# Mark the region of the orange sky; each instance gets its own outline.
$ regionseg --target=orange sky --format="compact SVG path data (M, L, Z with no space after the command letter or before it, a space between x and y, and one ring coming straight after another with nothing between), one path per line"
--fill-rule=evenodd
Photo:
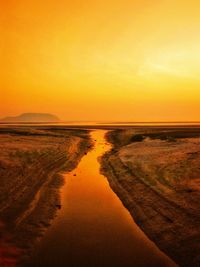
M0 0L0 56L1 60L0 91L1 100L0 117L27 112L48 112L56 114L63 120L118 120L131 121L200 120L200 33L200 4L199 0L71 0Z

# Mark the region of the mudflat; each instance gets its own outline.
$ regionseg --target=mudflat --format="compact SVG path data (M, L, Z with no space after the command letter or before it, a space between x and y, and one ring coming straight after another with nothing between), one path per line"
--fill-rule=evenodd
M145 127L147 128L123 129L118 129L108 132L107 139L113 144L113 148L110 152L106 153L102 159L102 171L108 178L110 185L128 209L136 222L140 227L158 246L162 250L181 266L199 266L200 262L200 170L200 130L198 127L180 128L155 128Z
M156 245L180 266L199 266L200 258L200 217L199 213L200 205L200 127L124 127L104 126L98 127L92 126L87 128L91 130L95 128L105 128L109 131L107 135L108 142L112 143L113 148L101 158L101 170L108 179L111 187L121 200L139 226ZM0 252L0 266L13 267L20 261L20 266L25 262L32 252L37 240L44 236L47 228L53 221L57 210L62 208L59 191L63 183L62 171L68 172L74 169L78 164L83 155L87 154L93 145L89 132L85 127L51 126L2 126L0 128L0 175L1 179L0 188L0 231L1 235Z
M0 251L1 255L0 264L5 264L2 266L15 266L15 264L22 255L29 255L34 244L37 239L44 234L46 227L50 224L56 213L56 210L61 208L59 190L60 187L63 183L62 171L69 171L76 167L81 158L92 146L88 131L83 129L69 129L65 127L55 127L29 126L13 127L0 126L0 175L1 179L0 188L0 224L1 238Z

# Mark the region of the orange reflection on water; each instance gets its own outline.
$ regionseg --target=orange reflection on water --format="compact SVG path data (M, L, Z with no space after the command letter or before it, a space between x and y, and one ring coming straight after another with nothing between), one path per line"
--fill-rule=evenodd
M116 266L114 267L145 266L151 266L155 267L164 266L176 266L173 262L157 249L157 247L150 241L147 238L134 222L132 218L127 210L116 195L111 189L107 180L99 171L100 165L97 159L112 147L105 141L104 136L106 131L99 130L91 132L92 138L95 144L94 149L83 157L78 167L70 173L66 173L66 183L62 190L62 208L54 222L47 232L38 249L34 265L38 267L43 266L97 267Z

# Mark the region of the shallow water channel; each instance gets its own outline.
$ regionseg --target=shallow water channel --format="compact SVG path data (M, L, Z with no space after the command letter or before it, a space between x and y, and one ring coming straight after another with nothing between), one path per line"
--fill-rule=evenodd
M103 139L106 131L100 130L91 131L91 136L94 141L94 148L86 155L82 159L76 169L69 173L65 173L65 184L61 190L61 195L62 207L52 224L48 229L38 245L34 259L33 266L41 267L60 267L64 266L75 267L127 267L143 267L177 266L154 245L144 234L135 223L128 211L114 192L112 191L106 178L99 173L100 165L97 159L112 147Z

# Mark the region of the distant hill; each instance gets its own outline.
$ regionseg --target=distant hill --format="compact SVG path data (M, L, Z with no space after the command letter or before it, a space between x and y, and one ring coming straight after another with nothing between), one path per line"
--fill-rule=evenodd
M0 121L1 122L28 122L32 123L43 122L58 122L60 121L58 117L52 114L44 113L24 113L18 116L12 117L6 117L1 120Z

